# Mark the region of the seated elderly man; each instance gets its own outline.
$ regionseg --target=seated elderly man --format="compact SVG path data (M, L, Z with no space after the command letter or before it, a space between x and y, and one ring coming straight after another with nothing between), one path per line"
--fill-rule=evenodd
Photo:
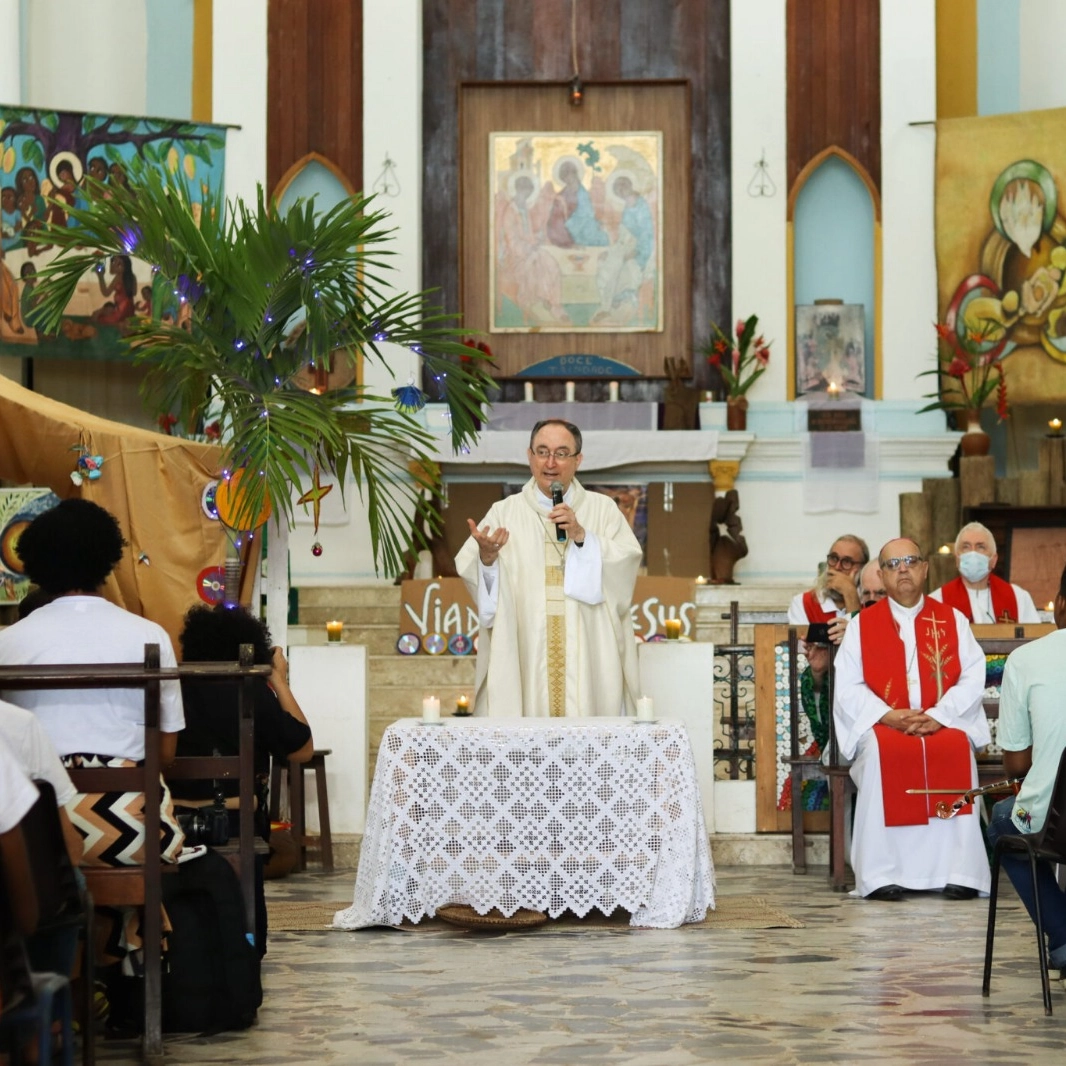
M932 597L950 605L964 614L971 623L1038 623L1040 618L1030 594L1020 587L1003 580L993 573L997 561L996 542L991 532L982 523L970 522L958 532L955 544L955 554L959 575L932 593Z
M970 806L950 820L937 818L934 804L942 797L924 790L947 788L962 793L978 784L973 749L985 746L990 738L982 704L986 661L963 615L951 608L922 594L928 568L915 542L905 538L888 542L879 553L879 567L888 597L861 612L848 626L835 661L834 720L841 754L852 761L851 774L858 791L851 855L858 896L883 900L901 900L905 890L941 890L949 899L966 899L988 891L991 878L978 816Z
M884 584L881 578L880 567L878 560L872 560L865 565L860 573L858 585L861 608L865 609L884 599L887 594Z
M793 597L788 612L789 625L807 625L813 623L827 623L830 628L830 641L840 643L848 619L861 608L856 585L856 575L861 567L869 561L869 550L866 542L857 536L848 534L837 539L828 551L824 570L820 571L814 587Z

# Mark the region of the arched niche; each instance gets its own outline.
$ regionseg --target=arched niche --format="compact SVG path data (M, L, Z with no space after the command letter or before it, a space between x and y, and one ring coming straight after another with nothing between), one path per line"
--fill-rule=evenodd
M877 188L867 171L852 154L834 145L812 158L800 172L791 188L787 208L787 254L788 302L790 309L824 298L837 298L848 304L862 304L865 308L865 349L866 396L879 399L882 390L881 313L881 205ZM794 313L788 336L788 398L796 398L796 337Z
M328 158L316 152L310 152L292 164L280 179L272 193L283 215L299 200L308 200L315 197L316 214L325 214L344 201L358 195L356 190L345 174ZM351 383L350 369L345 373L338 361L338 367L329 374L329 387L340 387ZM361 385L363 381L363 359L360 353L356 362L355 384ZM304 385L309 388L320 388L325 382L308 374Z

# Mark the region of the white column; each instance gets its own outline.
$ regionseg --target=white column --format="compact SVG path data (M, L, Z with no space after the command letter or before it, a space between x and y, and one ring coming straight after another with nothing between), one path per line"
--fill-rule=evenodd
M20 0L0 0L0 26L4 26L4 32L0 36L0 103L11 105L21 104L21 21Z
M890 400L917 398L931 389L927 379L917 380L916 375L934 365L936 342L932 323L937 319L937 286L934 239L935 126L912 126L908 124L936 119L936 57L935 0L896 0L881 5L882 193L883 272L882 305L883 399Z
M786 0L734 0L730 9L731 51L732 300L734 319L758 314L760 332L774 342L769 368L748 395L758 401L783 399L787 394L787 349L792 317L787 298L786 219L787 200L786 113ZM772 197L751 197L748 188L764 155L776 190ZM697 341L710 333L709 323L695 324ZM732 322L719 324L727 332L732 331Z
M226 152L225 191L227 198L239 197L254 206L258 185L266 181L267 90L267 3L263 0L227 0L213 4L212 117L215 122L236 124L242 128L228 131Z
M363 190L369 195L387 156L393 161L401 192L395 197L380 195L372 207L390 212L389 226L397 229L389 247L396 253L386 279L399 291L418 291L421 287L421 184L422 0L363 0ZM370 389L386 395L397 384L405 384L411 374L419 382L418 358L402 348L389 345L385 350L394 378L384 368L367 365L364 380Z

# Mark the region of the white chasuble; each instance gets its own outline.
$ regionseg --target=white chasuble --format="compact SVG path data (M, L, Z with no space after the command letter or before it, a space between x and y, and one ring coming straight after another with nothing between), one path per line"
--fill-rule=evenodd
M478 645L475 714L502 716L611 716L634 713L639 687L636 646L629 609L642 552L636 538L614 500L599 493L587 492L575 479L565 497L587 534L583 546L556 540L556 527L546 518L551 506L531 478L521 492L497 503L477 526L508 529L509 537L494 568L480 566L477 543L470 537L456 556L457 568L479 606L481 625Z

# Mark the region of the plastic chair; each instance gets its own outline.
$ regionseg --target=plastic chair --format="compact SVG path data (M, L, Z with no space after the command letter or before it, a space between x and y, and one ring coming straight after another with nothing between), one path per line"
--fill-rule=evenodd
M993 848L986 945L982 991L983 996L989 996L1001 856L1004 851L1028 854L1034 887L1036 883L1038 860L1055 864L1066 863L1066 750L1061 756L1046 819L1041 831L1031 834L1012 834L1001 837ZM1044 928L1039 896L1036 892L1034 911L1039 969L1041 976L1045 1015L1051 1016L1052 1012L1050 989L1045 952Z

